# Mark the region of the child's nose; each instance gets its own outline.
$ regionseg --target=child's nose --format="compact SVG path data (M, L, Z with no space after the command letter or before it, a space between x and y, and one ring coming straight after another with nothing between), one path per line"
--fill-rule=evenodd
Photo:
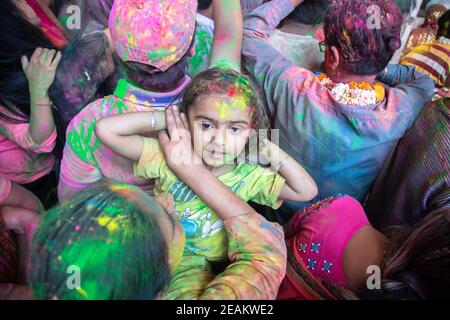
M225 145L226 139L225 132L224 132L221 130L217 130L213 136L212 142L213 142L218 145Z

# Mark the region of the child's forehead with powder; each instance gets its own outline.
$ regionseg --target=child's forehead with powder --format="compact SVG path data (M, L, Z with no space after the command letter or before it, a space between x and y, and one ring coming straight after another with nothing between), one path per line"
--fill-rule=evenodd
M212 119L220 123L233 122L238 122L250 124L252 119L252 115L255 109L248 105L248 100L241 96L231 97L224 95L205 95L197 98L194 104L190 109L190 113L196 117L202 117Z

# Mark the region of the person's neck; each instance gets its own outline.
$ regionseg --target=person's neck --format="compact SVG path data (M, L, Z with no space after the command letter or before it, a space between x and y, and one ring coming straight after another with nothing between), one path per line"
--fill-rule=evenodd
M207 9L203 10L199 10L198 13L212 20L213 20L213 5L209 5L211 6Z
M370 84L374 84L376 81L376 75L362 76L349 74L347 73L338 72L334 73L328 74L328 76L333 82L338 83L343 83L358 82L356 83L366 82Z

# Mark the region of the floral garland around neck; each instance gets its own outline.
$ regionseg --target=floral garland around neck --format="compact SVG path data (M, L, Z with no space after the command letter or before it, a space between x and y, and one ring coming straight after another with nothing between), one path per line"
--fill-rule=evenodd
M443 37L438 38L440 39L438 40L440 44L446 45L450 45L450 39L442 36Z
M318 78L321 84L330 91L337 102L351 106L357 106L374 105L385 99L385 90L383 85L379 82L372 85L366 82L356 83L357 82L343 83L334 83L326 74L322 73L317 75Z

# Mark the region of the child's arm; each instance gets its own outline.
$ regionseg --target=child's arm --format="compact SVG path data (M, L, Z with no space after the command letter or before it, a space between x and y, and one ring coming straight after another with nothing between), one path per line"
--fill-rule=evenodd
M159 131L165 129L166 126L165 113L161 111L153 111L149 112L135 112L111 116L98 121L95 126L95 134L106 146L115 152L129 159L136 161L140 158L143 147L143 141L141 136L152 131Z
M276 145L266 139L265 144L261 151L261 154L282 177L286 180L286 184L282 188L279 198L283 200L303 202L312 200L318 193L317 185L313 179L303 167L294 159Z
M241 61L241 51L242 43L243 25L241 8L239 0L213 0L215 29L211 57L211 66L227 66L240 71Z

